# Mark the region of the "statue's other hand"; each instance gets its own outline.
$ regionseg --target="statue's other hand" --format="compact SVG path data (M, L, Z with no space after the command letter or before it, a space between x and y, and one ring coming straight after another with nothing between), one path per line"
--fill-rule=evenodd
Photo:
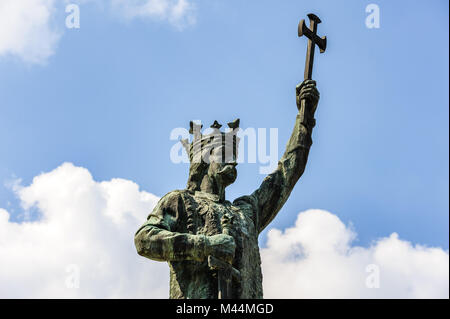
M316 82L313 80L305 80L300 84L296 86L296 96L297 106L300 110L301 100L305 99L308 110L313 118L320 96L320 94L316 87Z
M206 254L211 255L215 257L225 261L231 263L234 257L236 245L233 237L225 234L218 234L211 236L207 236Z

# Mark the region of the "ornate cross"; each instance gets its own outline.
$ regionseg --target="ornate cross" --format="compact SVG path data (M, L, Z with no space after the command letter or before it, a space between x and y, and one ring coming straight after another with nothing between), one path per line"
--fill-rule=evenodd
M317 35L317 25L322 21L315 15L311 13L307 15L310 21L310 28L307 27L303 18L298 25L298 35L300 38L303 34L309 39L308 43L306 60L305 67L304 80L311 80L313 65L315 47L316 43L319 48L321 53L325 52L327 41L325 36L321 38Z

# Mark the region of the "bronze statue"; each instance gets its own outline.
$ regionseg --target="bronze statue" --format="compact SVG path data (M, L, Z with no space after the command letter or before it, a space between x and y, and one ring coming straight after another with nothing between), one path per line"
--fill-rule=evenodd
M305 34L309 40L304 82L296 87L296 98L298 110L293 131L285 151L275 171L266 177L259 188L249 195L240 197L231 203L225 199L225 188L234 182L237 176L236 163L238 139L236 135L239 125L239 119L227 124L232 130L226 133L219 132L221 125L214 121L212 134L202 135L201 126L190 122L190 132L193 136L193 142L182 141L190 158L189 176L186 189L173 191L162 197L145 223L135 234L135 244L139 254L152 260L168 262L170 269L170 298L263 298L261 263L257 237L275 217L286 201L296 183L304 171L312 142L311 135L315 122L314 115L319 99L315 81L311 80L314 47L317 43L322 53L325 49L327 39L316 36L317 24L321 21L314 15L310 14L311 30L305 27L303 19L299 25L299 36Z

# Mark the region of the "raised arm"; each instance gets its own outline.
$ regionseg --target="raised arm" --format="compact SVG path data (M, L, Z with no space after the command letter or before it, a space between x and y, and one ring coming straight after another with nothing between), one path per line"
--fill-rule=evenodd
M270 223L279 211L286 201L296 183L303 173L306 165L310 147L312 143L311 135L315 122L314 115L319 98L319 92L317 91L315 81L307 80L296 87L297 105L299 111L297 115L294 128L291 136L287 144L285 152L278 164L277 169L266 177L259 188L251 195L254 199L257 206L259 231L260 232Z

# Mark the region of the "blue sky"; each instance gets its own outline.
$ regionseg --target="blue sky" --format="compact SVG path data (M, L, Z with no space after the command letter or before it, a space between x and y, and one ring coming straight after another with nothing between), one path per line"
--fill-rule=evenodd
M54 169L65 161L87 168L98 182L118 177L135 181L142 189L160 196L174 189L185 188L188 164L173 164L168 155L174 142L168 138L174 127L188 127L190 119L201 119L207 126L215 120L224 123L239 116L242 127L278 128L280 157L289 137L296 116L295 85L303 79L306 40L297 38L297 23L310 12L316 13L323 21L319 26L319 34L328 36L327 52L316 57L313 76L321 93L311 151L306 171L272 226L281 229L293 224L299 211L314 208L330 211L357 229L360 245L366 245L378 238L396 232L403 238L416 243L448 249L449 172L448 27L448 1L241 1L197 1L195 5L195 22L181 28L161 19L123 19L106 6L88 2L80 4L81 29L66 29L64 6L58 4L52 25L61 35L53 54L42 63L29 63L12 54L0 55L0 206L11 212L13 221L22 212L15 194L7 185L12 179L21 178L23 185L30 185L34 176ZM237 182L228 188L227 198L232 199L255 190L265 176L258 173L259 164L240 164ZM381 17L379 29L367 29L365 7L370 3L379 4ZM265 232L261 238L263 247L267 236Z

